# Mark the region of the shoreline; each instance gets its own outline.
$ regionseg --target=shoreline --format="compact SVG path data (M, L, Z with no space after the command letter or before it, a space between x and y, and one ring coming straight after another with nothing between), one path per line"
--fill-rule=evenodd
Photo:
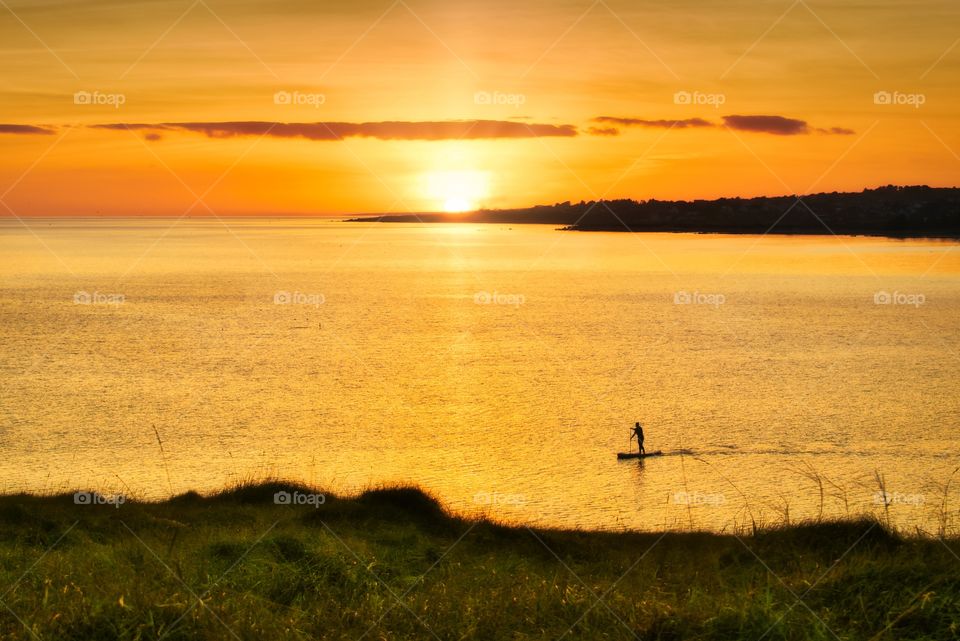
M937 235L917 232L904 232L877 230L846 230L842 229L830 231L824 229L819 232L815 230L787 230L783 231L771 230L739 230L722 228L693 230L677 228L647 229L584 228L573 226L557 228L558 231L625 233L653 233L709 235L752 236L830 237L853 238L882 238L894 240L938 240L946 242L955 242L960 241L960 231L951 232Z
M308 214L274 215L249 214L219 216L223 220L264 223L268 226L271 221L284 222L423 224L461 224L495 226L514 225L536 225L553 227L555 231L563 231L630 234L669 234L794 237L882 238L896 240L933 240L947 242L960 242L960 230L938 233L918 231L914 232L898 230L862 230L836 229L829 231L823 228L794 230L726 228L722 227L713 228L647 227L627 229L623 227L585 227L553 222L526 220L497 221L462 218L458 219L446 214L431 212L418 218L414 215L386 216L373 214L346 218L342 215L316 215ZM147 216L118 215L114 216L23 216L22 220L51 225L81 227L88 223L118 223L158 222L183 220L193 222L215 223L218 219L212 216L195 216L155 215ZM0 216L0 221L7 220L15 230L23 229L21 221L11 216Z
M357 510L375 497L385 494L402 495L427 512L440 516L445 520L464 523L491 523L502 527L528 530L582 533L588 535L626 534L631 535L694 534L720 537L731 534L739 536L824 524L875 523L898 538L928 541L954 537L960 544L960 526L947 504L923 524L911 521L902 523L895 513L874 500L869 506L841 511L811 508L808 512L797 515L788 510L766 510L746 500L731 520L710 526L697 519L687 519L687 512L674 519L629 526L618 518L615 523L584 522L575 520L532 518L497 513L494 500L474 498L472 505L446 501L437 494L418 485L405 483L375 483L347 490L331 490L299 480L277 477L232 482L221 488L181 491L177 493L145 494L124 486L124 491L74 490L63 484L57 489L0 491L0 516L4 506L21 504L70 513L74 508L107 507L123 510L140 509L164 509L196 505L214 506L242 503L258 509L299 507L295 504L274 503L264 488L272 488L292 494L316 496L320 499L302 499L299 506L310 505L321 512L328 510L336 511L346 505ZM891 499L892 506L901 499Z
M344 218L338 222L351 223L424 224L464 224L497 226L510 225L530 225L555 226L555 231L576 232L647 234L677 234L708 235L798 237L882 238L894 240L936 240L946 242L960 242L960 231L954 231L937 234L922 232L908 232L892 230L851 230L841 229L830 231L822 228L818 231L814 229L794 230L773 230L730 228L704 228L690 229L674 227L650 228L584 227L572 225L560 226L556 223L518 220L504 221L437 219L408 219L404 216L391 217L379 216Z

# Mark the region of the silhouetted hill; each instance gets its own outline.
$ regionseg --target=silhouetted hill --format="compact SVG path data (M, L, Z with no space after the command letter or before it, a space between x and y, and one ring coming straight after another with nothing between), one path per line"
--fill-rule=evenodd
M855 193L821 193L799 197L789 196L684 201L636 200L611 200L568 202L518 209L482 210L460 214L410 214L351 219L355 221L410 222L467 222L520 224L529 223L561 225L567 229L583 231L651 231L806 234L858 234L904 236L960 236L960 189L919 186L888 186Z

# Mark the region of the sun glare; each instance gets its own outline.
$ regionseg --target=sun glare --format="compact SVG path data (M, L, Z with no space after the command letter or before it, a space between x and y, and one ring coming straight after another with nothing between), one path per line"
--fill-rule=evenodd
M488 173L474 170L452 170L450 171L434 171L427 175L427 195L434 205L446 212L462 212L475 210L479 207L482 200L489 195L489 178Z

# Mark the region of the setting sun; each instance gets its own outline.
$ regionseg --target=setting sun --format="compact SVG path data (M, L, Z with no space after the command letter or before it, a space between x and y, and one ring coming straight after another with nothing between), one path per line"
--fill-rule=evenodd
M481 205L482 200L489 195L489 176L487 172L471 170L455 170L451 171L437 171L427 174L427 194L430 201L445 212L463 212L475 210Z

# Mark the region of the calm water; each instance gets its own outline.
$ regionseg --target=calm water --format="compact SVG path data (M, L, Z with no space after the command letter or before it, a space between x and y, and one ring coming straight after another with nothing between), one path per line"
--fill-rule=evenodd
M727 528L753 519L769 521L827 514L883 512L874 472L884 475L893 519L905 527L936 528L946 480L960 463L960 253L955 243L855 238L759 237L569 233L538 226L348 224L323 221L46 221L0 222L0 448L0 488L39 491L84 487L156 497L189 489L210 490L239 479L279 475L347 492L382 483L415 482L461 512L481 511L530 524L617 528ZM647 448L669 453L644 464L616 461L635 419L647 427ZM960 473L946 505L958 526Z

